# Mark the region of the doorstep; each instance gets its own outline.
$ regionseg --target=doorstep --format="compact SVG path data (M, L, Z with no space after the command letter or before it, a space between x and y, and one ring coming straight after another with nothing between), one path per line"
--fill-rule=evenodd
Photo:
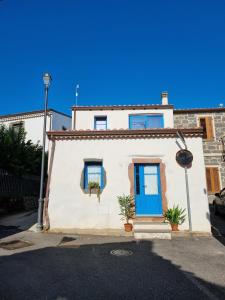
M164 222L165 218L162 216L157 217L159 216L135 216L134 220L133 218L134 222L136 221L141 222L160 222L158 223Z
M138 240L142 240L161 239L171 239L171 228L169 224L164 222L156 222L143 220L139 221L140 220L134 220L133 224L134 238Z

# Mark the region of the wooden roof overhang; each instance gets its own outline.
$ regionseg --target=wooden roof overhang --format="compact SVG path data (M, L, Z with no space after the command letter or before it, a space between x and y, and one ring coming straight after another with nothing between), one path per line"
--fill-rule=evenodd
M172 128L165 128L161 129L147 129L137 130L139 129L131 130L126 129L112 130L79 130L57 131L51 131L47 132L48 138L51 140L73 140L108 139L134 139L157 138L159 139L164 138L173 138L177 137L177 133L178 129ZM179 129L185 137L202 137L203 133L202 128L191 128L187 129Z

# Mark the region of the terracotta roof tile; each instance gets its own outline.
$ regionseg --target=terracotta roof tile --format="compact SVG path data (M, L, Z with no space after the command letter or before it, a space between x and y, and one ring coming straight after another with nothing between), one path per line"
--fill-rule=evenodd
M144 129L140 130L140 129L131 130L127 129L119 130L78 130L56 131L50 131L47 133L50 140L53 139L65 140L78 139L128 139L151 138L161 138L176 137L176 135L178 130L174 128L164 128L160 129ZM184 135L184 136L189 137L201 137L203 133L202 128L191 128L187 129L180 129Z

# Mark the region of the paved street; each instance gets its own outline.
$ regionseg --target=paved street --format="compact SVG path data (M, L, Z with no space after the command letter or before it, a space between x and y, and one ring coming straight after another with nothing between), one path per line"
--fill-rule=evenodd
M171 241L159 240L137 243L126 238L86 237L67 236L69 241L60 245L64 235L26 233L22 232L4 239L4 241L18 239L31 242L34 246L13 250L0 249L0 299L191 299L224 299L225 295L224 279L225 261L225 248L220 242L213 238L179 238ZM119 257L111 255L110 251L116 249L132 250L132 255Z
M8 245L0 244L0 299L116 299L225 299L225 250L223 236L199 238L195 237L175 238L171 240L157 240L136 243L131 237L78 236L74 235L37 233L22 229L28 226L25 221L30 224L32 220L32 214L13 216L13 220L19 227L10 228L10 218L0 222L1 238L0 243L18 241L28 243L27 247L11 250L4 249ZM120 249L132 251L132 255L126 256L113 256L110 251ZM219 216L220 229L225 220Z

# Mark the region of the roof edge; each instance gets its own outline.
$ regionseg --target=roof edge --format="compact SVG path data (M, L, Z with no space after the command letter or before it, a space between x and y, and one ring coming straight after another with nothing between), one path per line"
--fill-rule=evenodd
M30 115L35 114L44 113L44 110L35 110L33 111L17 113L12 114L0 115L0 119L14 118L16 117ZM71 118L72 117L64 113L58 111L54 109L49 108L47 111L47 113L49 113L54 112L67 117Z
M138 129L132 130L128 129L100 130L79 130L57 131L48 131L47 133L49 140L60 139L104 139L127 138L140 138L157 137L161 138L162 137L176 137L178 129L174 128L163 128L159 129L141 129L143 130ZM203 133L203 128L186 128L184 129L179 129L183 134L184 136L189 137L202 137Z
M213 108L198 108L182 109L174 109L174 114L192 113L199 113L203 112L202 113L206 112L210 113L208 112L225 112L225 107L217 107Z
M146 109L173 109L174 107L173 105L167 104L169 105L155 104L145 104L141 105L107 105L89 106L72 106L72 110L75 111L85 111L102 110L127 110Z

